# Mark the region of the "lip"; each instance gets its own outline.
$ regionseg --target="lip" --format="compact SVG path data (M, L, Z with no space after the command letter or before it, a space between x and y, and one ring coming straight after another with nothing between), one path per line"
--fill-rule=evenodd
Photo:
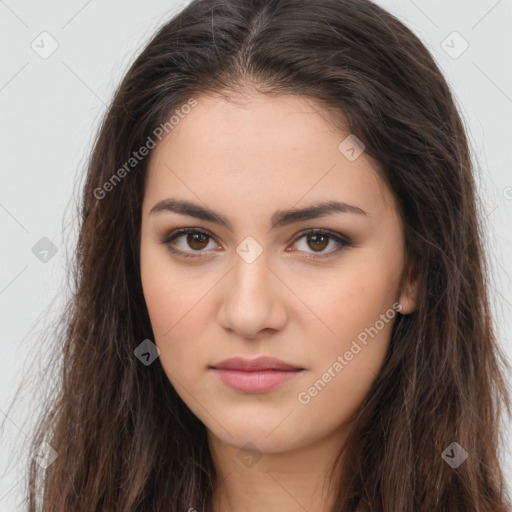
M225 384L233 389L247 393L260 393L268 391L291 379L305 370L302 368L286 363L281 360L271 357L264 356L251 360L239 357L230 358L209 367L220 379Z
M303 370L303 368L289 364L277 358L266 356L261 356L252 360L241 357L235 357L224 360L211 366L211 368L218 369L247 371L266 370L282 370L286 371L295 370Z

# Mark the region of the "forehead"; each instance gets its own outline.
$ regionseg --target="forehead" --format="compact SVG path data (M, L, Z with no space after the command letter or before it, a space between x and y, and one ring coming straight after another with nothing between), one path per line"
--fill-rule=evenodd
M155 200L162 199L166 193L175 195L181 191L188 196L227 204L233 200L233 196L247 207L273 203L295 204L303 198L305 202L333 199L350 201L370 212L385 208L392 199L378 176L374 162L364 154L351 162L338 148L349 134L336 127L325 110L308 98L290 95L276 97L258 94L226 98L221 96L201 96L197 98L197 105L181 116L179 122L151 153L147 173L145 195Z
M258 94L230 94L229 99L220 95L210 95L197 98L197 105L184 114L163 142L161 148L167 144L190 146L200 143L202 148L208 150L210 154L237 152L249 157L263 149L273 150L274 157L291 150L300 153L318 139L329 133L337 140L343 135L334 125L325 110L306 97L289 95L273 96Z

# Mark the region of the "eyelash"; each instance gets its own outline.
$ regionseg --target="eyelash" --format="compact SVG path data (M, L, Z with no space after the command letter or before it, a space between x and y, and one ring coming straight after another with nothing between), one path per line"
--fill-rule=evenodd
M312 229L306 230L298 234L293 243L308 235L323 235L333 240L339 244L339 247L324 254L322 253L318 253L314 256L306 256L305 259L316 259L330 257L342 250L343 248L352 246L351 240L347 237L335 232L323 229L314 228ZM183 234L202 234L211 239L215 238L212 234L205 230L197 228L179 228L167 234L161 242L166 245L169 251L174 254L184 258L199 258L204 257L200 254L205 250L195 251L199 254L194 255L171 247L171 242Z

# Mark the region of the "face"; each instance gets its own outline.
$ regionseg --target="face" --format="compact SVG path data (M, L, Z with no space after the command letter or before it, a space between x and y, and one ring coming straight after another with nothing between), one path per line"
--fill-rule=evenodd
M350 139L342 144L348 134L334 128L311 102L296 96L271 97L256 95L234 102L211 96L198 97L196 105L151 152L145 184L140 245L142 286L162 366L178 394L216 440L240 448L250 441L262 452L276 453L305 447L343 430L366 396L380 369L389 345L391 330L401 304L403 314L414 308L413 296L399 287L404 265L404 234L393 196L383 183L367 155L350 150ZM251 361L263 356L277 359L291 367L278 371L276 361L262 361L259 369L220 369L222 361L236 357ZM312 209L322 203L332 203L330 208Z

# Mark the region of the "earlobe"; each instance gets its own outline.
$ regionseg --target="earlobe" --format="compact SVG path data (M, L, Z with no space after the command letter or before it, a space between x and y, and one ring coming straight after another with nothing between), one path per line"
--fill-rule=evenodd
M402 306L400 307L399 312L404 315L413 313L416 309L417 305L419 289L419 277L414 266L412 266L409 272L408 277L402 288L398 303Z

